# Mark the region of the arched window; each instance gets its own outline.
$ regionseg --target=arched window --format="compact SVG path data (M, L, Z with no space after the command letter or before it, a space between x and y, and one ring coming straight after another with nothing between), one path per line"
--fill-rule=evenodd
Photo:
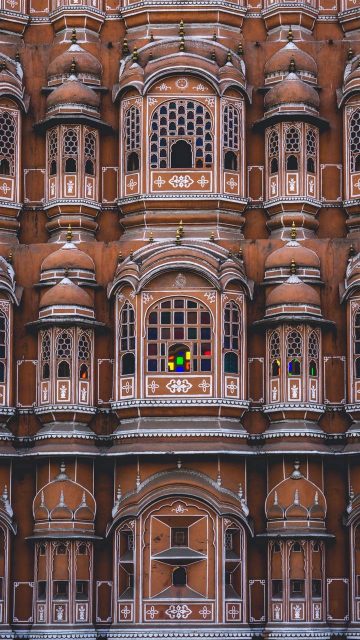
M312 331L309 335L308 342L308 350L309 372L310 377L318 377L319 349L319 337L316 331Z
M210 311L202 304L194 300L179 298L173 298L163 301L154 306L148 313L146 330L147 334L147 372L161 372L165 373L169 371L170 355L175 357L175 347L182 347L185 360L190 360L190 369L194 372L210 372L212 368L212 323Z
M359 357L355 359L355 377L356 379L360 379L360 359Z
M186 568L184 567L177 567L173 572L172 576L172 580L173 586L177 586L179 587L186 586L187 582L187 575Z
M150 164L152 169L174 168L173 163L181 156L182 163L188 162L191 150L192 165L186 164L184 168L196 167L195 168L211 167L213 162L213 147L212 120L211 115L207 108L199 102L186 100L177 100L163 103L153 112L151 123L150 148ZM187 144L186 150L184 145L175 147L175 143L179 140Z
M140 155L141 137L140 112L139 108L133 105L126 111L124 122L126 155L126 169L128 172L140 170Z
M270 374L272 377L276 377L280 376L281 371L280 348L280 336L278 331L274 331L271 335L269 344L270 356Z
M300 131L295 127L291 127L287 129L285 139L286 165L286 169L289 171L294 171L298 170L299 164L300 142Z
M270 165L270 174L278 173L279 167L279 135L277 130L272 130L269 136L268 141L268 154Z
M301 361L303 353L302 342L302 338L300 332L293 330L288 333L287 338L287 355L288 367L287 371L289 376L297 376L301 375Z
M224 169L237 171L238 166L238 156L240 148L240 118L238 109L232 104L225 104L223 112L223 131L222 133L223 137L224 159Z
M78 346L78 362L79 378L85 380L90 378L91 352L91 341L90 337L87 333L83 332L79 335Z
M191 144L185 140L177 140L171 147L171 168L178 168L182 169L187 168L192 168L193 165L192 150Z
M16 146L17 136L17 127L16 122L12 114L8 111L4 110L0 110L0 175L8 175L15 176L15 170Z
M307 167L307 171L311 173L315 173L316 162L317 146L317 135L315 129L308 129L306 135L306 145Z
M349 126L350 150L350 172L356 172L360 170L360 110L356 110L353 114L350 120Z
M6 378L7 351L7 337L6 333L7 323L6 319L3 313L0 313L0 373L0 382L5 382Z
M67 129L64 134L63 139L63 149L64 169L65 173L74 173L77 171L78 151L78 134L76 130L72 129Z
M224 373L239 373L239 357L240 343L241 321L239 305L232 301L229 303L224 306L223 329L223 347L226 352L224 356Z
M190 349L187 345L181 344L174 344L169 347L168 354L168 371L173 372L182 373L191 371L191 356Z
M49 175L51 176L56 175L57 171L58 149L58 129L53 127L48 133L48 161Z
M51 347L51 340L49 331L42 334L41 345L41 374L42 380L48 380L50 377L50 369Z
M96 157L96 137L94 132L86 132L84 138L84 158L85 164L84 166L85 170L85 174L93 176L95 175Z
M58 377L63 378L70 378L71 372L72 350L73 341L71 333L67 330L60 332L57 338L56 345L56 350L57 372Z
M127 301L126 301L121 310L120 315L120 351L122 352L121 359L121 375L133 375L135 372L135 315L133 306Z

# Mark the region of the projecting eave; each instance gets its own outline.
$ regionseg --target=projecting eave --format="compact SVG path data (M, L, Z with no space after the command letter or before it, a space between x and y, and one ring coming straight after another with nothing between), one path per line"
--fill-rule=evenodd
M110 329L105 323L90 319L84 318L78 316L58 317L54 316L54 317L45 318L30 322L25 325L30 331L37 331L39 328L53 326L81 326L98 330L107 331Z
M265 116L261 119L253 123L253 130L256 132L262 132L264 129L280 122L289 122L298 121L310 123L318 127L322 131L329 129L330 127L329 121L326 119L311 113L290 111L288 112L283 111L283 112Z
M289 324L306 323L312 325L317 325L331 328L335 328L336 324L334 321L329 320L322 317L311 314L301 314L297 315L293 314L277 314L279 315L264 318L253 322L251 326L257 327L270 326L286 322L291 323Z
M53 126L60 124L84 124L98 129L105 134L113 134L115 131L112 126L97 117L78 113L70 114L57 114L40 121L33 125L34 130L38 133L43 133Z
M274 531L257 534L255 538L262 539L270 539L303 538L318 538L331 540L335 540L335 535L327 532L326 530L312 530L305 528L300 530L298 529L281 529Z
M69 540L69 539L76 540L103 540L103 537L87 532L72 532L71 530L61 531L57 531L48 532L34 533L33 535L25 537L26 540L43 540L52 539L56 540L60 539Z

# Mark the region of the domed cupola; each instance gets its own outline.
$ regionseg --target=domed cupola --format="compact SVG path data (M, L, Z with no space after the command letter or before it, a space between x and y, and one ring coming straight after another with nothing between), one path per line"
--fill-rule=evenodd
M294 225L291 234L291 239L285 245L269 254L265 261L265 270L264 281L267 283L280 283L289 278L291 274L291 265L296 263L297 273L298 277L305 283L320 283L320 262L319 258L315 252L296 240L296 229Z
M48 255L44 260L41 266L40 284L54 285L65 277L65 273L73 281L77 284L90 285L96 284L95 267L93 260L88 254L80 250L72 241L72 232L69 228L67 241L61 248Z
M39 490L33 501L34 533L35 537L58 537L62 533L68 537L85 538L93 537L94 531L94 522L96 511L95 499L88 489L68 477L63 463L60 468L60 472L54 479Z
M322 317L321 311L320 296L319 292L313 287L301 280L296 273L296 266L294 262L290 266L291 274L289 278L283 283L272 289L266 296L266 307L265 318L271 318L278 319L286 317L292 318L296 317L318 319Z
M51 319L64 317L68 318L74 316L78 318L82 317L85 319L94 319L94 304L89 294L68 277L64 277L60 282L48 290L42 295L40 303L39 318L42 320L46 318Z
M295 70L295 63L292 58L290 63L289 72L286 77L266 94L264 101L265 110L267 115L285 112L299 112L299 110L305 110L318 115L320 101L319 96L315 89L303 81Z
M267 528L269 532L303 535L307 533L322 532L325 530L326 504L325 496L319 487L305 477L300 470L300 466L298 462L294 462L294 471L288 477L273 488L268 495L265 504L265 509L267 520Z
M265 65L264 71L265 75L265 86L271 85L284 79L288 74L291 61L293 59L298 75L301 80L314 84L317 84L317 66L315 61L309 54L298 47L292 40L292 36L288 36L289 40L287 44L272 55L268 60Z
M71 70L75 64L78 79L86 84L98 86L101 84L102 66L99 60L91 53L83 48L78 44L75 30L73 29L72 42L69 48L53 59L49 66L47 71L49 87L63 83L71 74Z
M68 78L64 83L57 87L49 95L47 99L47 117L53 116L55 112L64 114L65 111L70 114L81 113L86 113L94 117L99 117L100 98L93 90L81 81L75 73L76 69L75 61L72 65L71 72Z

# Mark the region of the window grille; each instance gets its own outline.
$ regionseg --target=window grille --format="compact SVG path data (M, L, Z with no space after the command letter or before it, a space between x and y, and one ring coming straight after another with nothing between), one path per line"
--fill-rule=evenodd
M276 331L272 333L270 340L270 355L271 359L280 357L280 337L279 333Z
M133 105L127 111L125 117L125 130L126 148L126 152L135 151L140 149L140 111L137 107Z
M64 134L63 141L63 155L65 171L69 173L76 172L77 168L78 150L78 134L76 130L72 129L67 129Z
M7 342L6 329L7 323L4 314L0 313L0 382L5 382L6 378Z
M190 146L192 155L192 167L198 168L211 167L213 162L213 140L211 115L205 106L195 101L179 100L164 103L155 110L152 117L151 126L150 149L150 163L152 169L171 168L176 163L172 163L172 146L181 139L182 144Z
M58 145L58 132L57 128L49 130L48 137L48 165L49 175L55 175L57 172Z
M84 138L84 153L85 169L85 173L91 175L95 175L96 150L96 137L94 132L86 132Z
M135 373L135 316L134 309L131 304L127 301L123 306L120 313L120 325L119 330L121 358L121 375L131 375Z
M274 157L278 157L279 153L279 136L278 131L274 130L273 130L270 135L268 141L269 155L271 158Z
M311 332L309 336L308 347L308 351L309 359L312 359L317 360L319 356L319 340L318 336L314 330L313 332Z
M299 332L295 330L292 331L287 334L287 356L291 358L292 357L302 357L302 338Z
M351 172L360 171L360 109L352 115L350 122L350 135L349 133L350 141L350 168Z
M212 370L212 327L211 314L205 306L194 300L176 298L163 301L150 310L147 320L147 372L171 372L178 373L190 371L197 372L207 372ZM183 347L182 354L175 353L171 347Z
M285 148L286 152L293 152L297 153L300 152L300 134L299 130L295 127L290 127L286 132L285 144Z
M41 365L42 379L49 379L50 375L50 369L51 347L51 340L49 332L45 332L42 336L41 347Z
M239 151L239 138L240 134L239 123L239 111L235 106L231 104L227 104L224 108L223 115L223 142L224 148L234 151Z
M0 174L15 176L15 164L17 132L16 123L15 119L11 113L7 111L0 111Z

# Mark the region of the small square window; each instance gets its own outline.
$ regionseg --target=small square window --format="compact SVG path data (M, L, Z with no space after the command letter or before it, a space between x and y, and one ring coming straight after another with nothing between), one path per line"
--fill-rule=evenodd
M275 598L282 598L283 596L283 581L281 580L272 580L272 597Z
M181 547L187 547L188 545L188 529L186 528L172 528L171 531L171 540L172 546Z
M46 597L47 585L46 581L38 581L37 586L37 592L38 600L42 600L42 601L46 600Z
M312 581L312 597L315 598L321 598L322 594L322 586L321 581L322 580L314 579Z
M76 600L86 600L88 597L88 582L86 581L76 581Z
M54 584L54 598L59 599L66 599L68 596L68 581L55 581Z
M304 596L305 584L304 580L290 580L290 597L295 598L300 597L298 598L303 598Z

